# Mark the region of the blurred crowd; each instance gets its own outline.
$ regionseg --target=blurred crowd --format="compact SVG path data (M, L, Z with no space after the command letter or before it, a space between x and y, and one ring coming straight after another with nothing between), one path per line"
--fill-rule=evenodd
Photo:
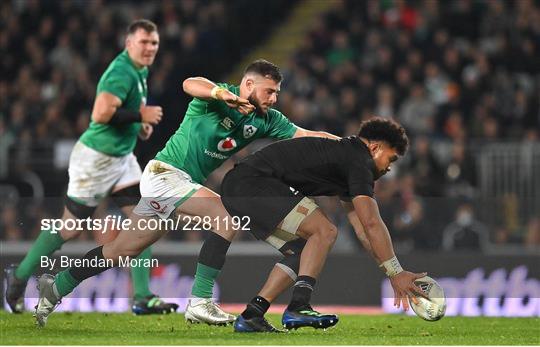
M336 134L355 134L360 121L375 115L394 118L405 126L412 142L409 154L402 160L393 176L378 183L377 198L395 239L404 241L405 247L459 249L465 248L480 249L491 243L515 243L538 244L540 235L538 213L527 216L519 226L508 226L510 221L490 215L485 202L479 199L478 158L480 147L488 143L510 141L538 143L540 123L540 7L533 1L472 1L466 0L444 1L359 1L337 1L330 12L317 19L314 27L285 68L285 77L280 96L280 109L296 123L306 128L327 130ZM478 208L489 216L477 224Z
M187 100L181 89L181 83L186 77L201 74L214 78L229 71L240 57L269 32L276 20L271 14L278 15L287 11L284 0L277 0L263 6L254 6L249 0L240 0L228 5L225 1L168 0L142 3L135 1L69 1L16 0L0 3L0 49L2 56L0 63L0 115L0 159L4 167L0 172L0 176L33 170L44 175L54 169L52 157L56 140L66 138L77 139L87 127L99 77L111 61L123 48L127 25L135 18L149 18L158 24L161 42L156 61L151 68L149 104L160 104L167 112L164 121L157 130L149 146L154 155L177 128ZM246 30L259 22L266 22L258 31ZM9 169L4 164L9 154ZM242 16L251 9L251 16Z
M483 249L492 244L514 244L540 245L540 221L534 214L525 216L522 222L513 224L506 219L486 220L478 210L486 206L479 197L478 150L483 144L504 141L538 143L540 120L540 8L534 1L472 0L438 1L346 0L334 1L331 11L315 19L313 28L282 70L284 77L277 107L295 123L305 128L326 130L339 135L354 134L362 120L372 116L393 117L405 126L412 141L410 151L390 176L377 183L376 192L382 214L400 249ZM188 76L201 75L217 80L233 68L241 56L264 37L287 11L289 1L264 2L258 5L245 1L162 1L133 6L136 2L78 1L43 2L36 0L4 2L0 5L0 49L2 53L0 85L0 164L9 163L0 172L7 179L32 170L44 181L53 170L52 149L58 139L75 139L86 129L98 78L123 45L124 28L134 17L148 17L158 24L162 45L149 79L149 103L162 105L166 111L164 123L157 128L150 144L139 147L139 158L143 163L154 155L176 129L189 99L180 91L180 82ZM0 222L4 239L32 238L38 230L34 223L47 214L58 216L58 212L34 208L24 210L26 225L20 226L17 206L5 206ZM339 228L351 231L334 201L322 198L320 202L332 215ZM228 163L207 181L210 188L219 189L220 178L232 164ZM68 177L64 173L57 175L60 187L46 195L60 196ZM200 240L201 234L173 234L171 238ZM346 233L345 243L350 243L352 232Z
M137 147L136 152L142 166L151 159L177 129L189 100L181 89L181 82L188 77L202 75L215 80L229 72L241 57L268 35L277 21L286 13L296 0L276 0L255 5L251 0L237 0L231 3L220 0L166 0L141 3L135 0L109 1L105 0L71 1L11 0L0 3L0 132L0 196L4 201L14 201L16 196L33 197L15 205L2 205L0 232L2 239L32 239L40 229L37 223L43 216L56 217L60 215L67 182L67 161L73 142L87 129L98 80L110 62L124 47L125 32L129 23L136 18L149 18L158 25L160 36L160 48L154 64L150 69L148 104L163 106L165 116L150 140ZM40 196L53 197L44 203L36 197L37 190ZM37 201L30 209L28 200Z

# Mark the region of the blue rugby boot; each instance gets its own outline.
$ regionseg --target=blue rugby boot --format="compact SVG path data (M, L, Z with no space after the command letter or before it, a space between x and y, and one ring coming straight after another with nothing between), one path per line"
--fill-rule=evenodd
M234 332L257 332L280 333L284 333L285 331L276 328L263 317L258 316L249 319L245 319L241 314L236 319L234 323Z
M322 314L312 309L311 306L305 306L307 307L297 310L293 311L289 310L285 310L282 319L282 323L285 329L289 330L293 329L297 329L303 327L312 327L316 329L326 329L333 326L337 324L339 320L338 316L333 314Z

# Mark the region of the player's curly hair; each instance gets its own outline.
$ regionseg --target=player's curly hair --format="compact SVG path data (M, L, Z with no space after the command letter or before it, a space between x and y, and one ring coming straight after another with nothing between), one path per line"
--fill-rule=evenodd
M376 117L362 122L359 129L358 136L368 140L383 141L389 144L393 149L394 147L399 155L404 155L408 147L409 141L404 128L399 124L393 120Z
M247 66L244 72L244 76L249 73L253 73L269 78L278 83L282 81L283 77L280 70L278 66L266 60L262 59L258 59Z

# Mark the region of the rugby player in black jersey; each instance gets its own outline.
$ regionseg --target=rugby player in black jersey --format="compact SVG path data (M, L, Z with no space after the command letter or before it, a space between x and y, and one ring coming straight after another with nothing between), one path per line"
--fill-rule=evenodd
M294 285L292 298L283 315L282 322L285 328L290 329L308 326L316 328L327 328L337 324L337 315L319 313L310 306L311 295L317 279L337 235L337 229L319 207L307 196L339 196L359 239L390 279L395 295L395 305L409 309L407 298L421 292L413 281L427 274L404 271L396 258L388 230L381 218L376 201L373 197L374 181L390 171L392 163L406 152L409 141L402 126L388 119L374 118L362 123L358 135L337 140L320 138L303 138L281 141L268 146L241 161L225 177L222 183L222 202L231 216L250 217L250 232L257 238L265 241L279 250L285 257L274 266L265 285L234 323L235 332L279 332L263 318L272 301L289 286Z

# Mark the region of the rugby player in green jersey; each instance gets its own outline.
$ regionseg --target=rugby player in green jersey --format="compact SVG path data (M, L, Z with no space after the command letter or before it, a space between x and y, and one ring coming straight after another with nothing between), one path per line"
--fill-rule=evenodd
M159 47L159 37L156 25L149 20L137 20L129 25L125 43L126 49L112 61L100 79L92 112L92 117L89 127L82 135L72 151L69 163L69 182L62 220L86 219L92 216L97 206L103 198L110 196L117 204L126 216L130 216L140 197L139 186L141 171L133 152L138 137L146 141L153 132L152 126L160 122L163 110L158 106L146 106L148 66L153 63ZM42 256L49 256L62 247L64 243L79 236L82 231L70 231L65 230L43 230L19 266L12 266L7 269L7 280L6 299L13 313L21 313L24 309L24 294L28 280L35 271ZM150 267L131 267L134 295L133 312L138 314L167 313L177 310L178 305L166 303L149 291ZM150 259L152 251L148 248L139 255L144 259Z
M186 310L186 319L192 322L205 322L211 324L223 324L232 323L236 317L222 311L212 300L212 290L215 279L223 266L229 245L237 231L231 222L223 223L229 217L218 194L201 185L209 174L231 156L256 139L261 138L284 139L307 136L338 138L331 134L306 130L291 123L282 113L270 107L277 101L282 76L277 66L264 60L258 60L247 66L240 85L216 84L202 77L189 78L183 82L184 91L194 97L179 128L155 158L148 163L143 173L140 186L142 197L134 211L141 219L158 218L166 219L172 216L191 216L210 217L209 229L213 230L201 249L195 283L192 292L193 296ZM105 271L107 267L82 266L65 270L56 276L44 275L39 279L40 297L36 311L37 324L43 325L62 297L68 294L83 280ZM117 265L120 257L134 257L164 234L166 230L121 231L115 240L88 252L82 259L111 260ZM278 280L288 282L286 272Z

